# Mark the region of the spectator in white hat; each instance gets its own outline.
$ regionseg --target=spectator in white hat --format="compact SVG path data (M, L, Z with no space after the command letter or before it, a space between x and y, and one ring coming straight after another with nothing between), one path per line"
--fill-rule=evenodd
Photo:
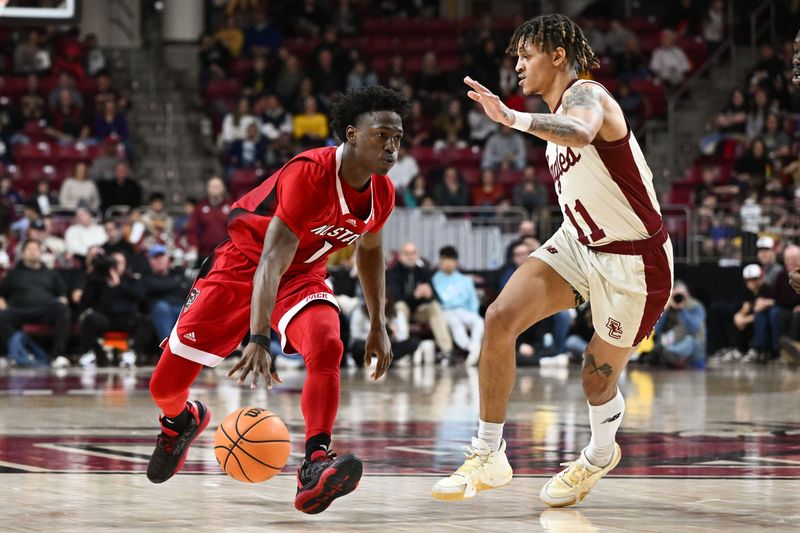
M764 284L773 289L778 276L784 267L777 261L777 255L775 247L776 243L772 236L764 235L757 239L756 245L758 262L762 270L764 280Z
M773 304L771 289L764 283L764 272L759 264L750 264L743 268L743 277L747 290L747 294L740 309L734 316L734 325L740 333L738 345L739 351L738 355L747 350L743 360L750 362L760 362L766 360L765 354L767 347L767 337L768 332L758 315L769 309Z

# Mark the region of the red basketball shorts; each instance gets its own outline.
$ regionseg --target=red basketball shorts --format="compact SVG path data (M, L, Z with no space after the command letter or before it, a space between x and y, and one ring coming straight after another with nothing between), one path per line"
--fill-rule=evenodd
M170 350L174 354L207 366L214 367L235 350L249 329L253 278L257 265L240 252L229 240L217 247L209 261L213 261L209 270L201 269L168 340ZM282 345L287 352L295 351L286 337L286 329L290 321L305 307L314 301L325 301L338 308L335 298L321 277L301 275L281 280L271 320L271 327L280 333Z

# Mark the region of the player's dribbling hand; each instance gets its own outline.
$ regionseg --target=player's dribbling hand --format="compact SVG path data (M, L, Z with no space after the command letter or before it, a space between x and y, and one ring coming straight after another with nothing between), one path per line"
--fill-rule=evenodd
M789 285L796 293L800 293L800 268L795 268L794 270L790 271L788 275L789 279Z
M249 374L253 372L253 379L250 388L254 389L258 386L259 375L263 375L265 379L267 388L271 389L273 380L278 383L282 383L274 367L273 358L265 348L251 342L245 348L242 357L226 375L230 378L234 378L234 374L241 370L237 383L242 384Z
M464 83L473 89L467 93L468 97L481 104L487 116L491 119L499 123L510 127L514 122L514 117L509 108L502 102L498 96L494 94L488 89L478 82L467 75L464 79Z
M373 354L377 356L377 361L376 370L370 375L374 380L378 380L386 371L390 365L393 357L389 338L384 327L379 330L370 330L365 343L365 364L368 368L371 364Z

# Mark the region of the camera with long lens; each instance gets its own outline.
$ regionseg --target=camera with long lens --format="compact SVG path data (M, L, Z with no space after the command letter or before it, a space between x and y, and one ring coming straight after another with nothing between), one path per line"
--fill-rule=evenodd
M673 301L678 304L683 303L685 300L685 295L680 293L673 295Z

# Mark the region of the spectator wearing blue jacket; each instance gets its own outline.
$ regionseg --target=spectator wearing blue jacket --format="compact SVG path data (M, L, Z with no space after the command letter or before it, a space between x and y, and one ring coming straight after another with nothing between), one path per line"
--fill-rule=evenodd
M663 362L669 366L701 368L705 367L706 351L706 314L703 305L691 296L684 282L676 280L669 303L655 326L656 346Z
M245 138L236 140L232 144L229 151L229 173L235 169L250 168L264 168L267 145L266 141L261 137L256 123L252 123L247 126Z
M476 289L473 280L469 277L458 271L458 252L453 246L444 246L439 253L439 270L432 276L432 285L441 302L445 319L451 331L455 344L468 353L466 363L472 366L477 365L480 355L480 350L484 332L484 320L479 313L479 303Z

